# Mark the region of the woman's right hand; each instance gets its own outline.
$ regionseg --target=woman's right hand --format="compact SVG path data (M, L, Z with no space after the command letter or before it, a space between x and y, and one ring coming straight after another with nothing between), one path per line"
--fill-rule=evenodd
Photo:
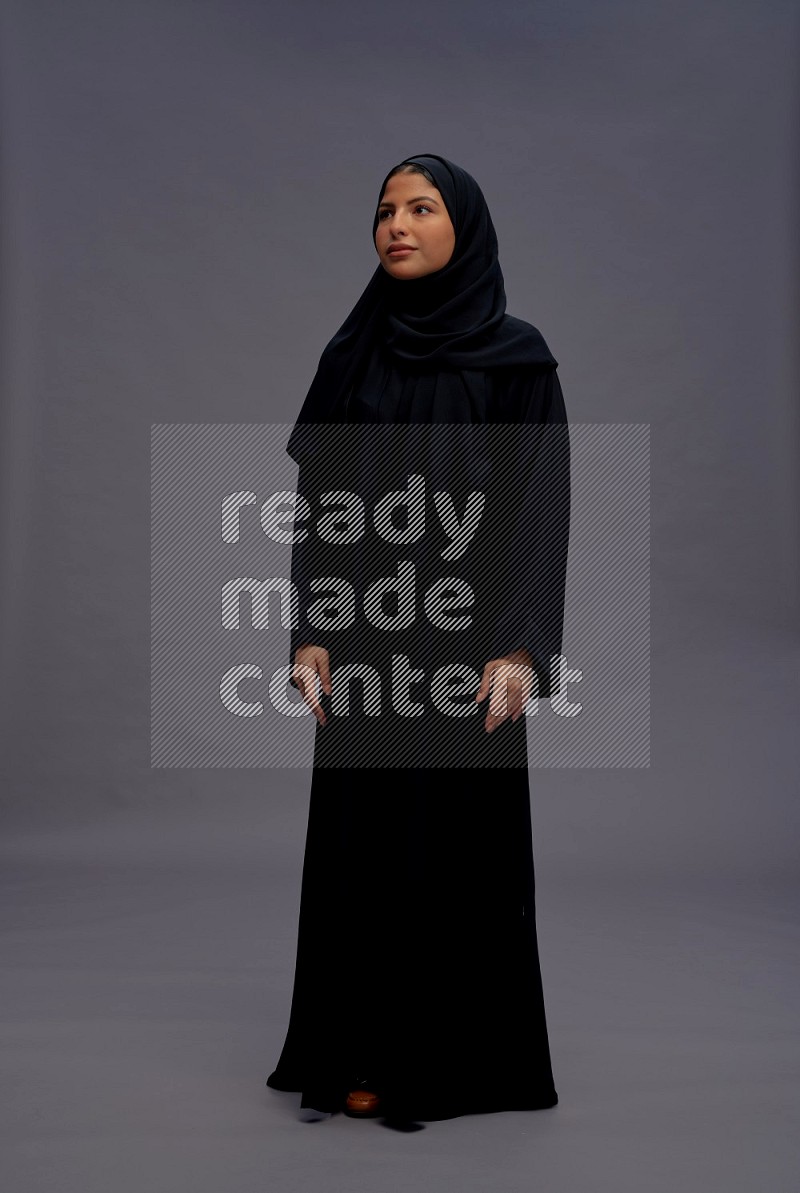
M295 652L293 676L305 702L309 705L321 726L326 726L326 717L316 694L317 682L315 678L318 674L324 694L330 695L332 690L330 675L330 666L329 653L326 648L309 643L303 643Z

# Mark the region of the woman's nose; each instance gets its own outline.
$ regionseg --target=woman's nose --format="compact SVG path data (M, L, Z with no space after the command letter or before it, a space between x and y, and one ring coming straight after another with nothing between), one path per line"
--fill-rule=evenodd
M399 213L395 213L388 221L390 229L393 235L397 235L399 233L406 234L406 230L404 222L404 217Z

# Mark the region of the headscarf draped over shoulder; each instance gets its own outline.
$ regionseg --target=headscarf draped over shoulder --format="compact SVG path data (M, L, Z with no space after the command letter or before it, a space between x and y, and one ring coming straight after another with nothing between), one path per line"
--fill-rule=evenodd
M467 171L437 154L409 156L402 164L419 164L428 170L444 200L456 234L452 256L443 268L418 278L400 279L393 277L379 264L358 301L322 353L317 370L286 448L296 461L314 453L314 424L344 421L347 398L360 366L378 343L399 366L427 372L463 373L511 366L553 368L558 365L537 327L507 314L504 281L499 261L497 237L486 201L478 183ZM392 170L381 185L373 221L373 241L378 223L378 208Z

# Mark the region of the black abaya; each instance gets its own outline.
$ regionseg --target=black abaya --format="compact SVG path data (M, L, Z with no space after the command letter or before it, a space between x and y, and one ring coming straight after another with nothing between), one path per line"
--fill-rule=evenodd
M278 1064L266 1083L274 1089L303 1091L303 1104L335 1111L360 1073L382 1096L385 1113L408 1119L433 1120L473 1113L556 1105L538 955L525 717L485 733L486 702L477 715L438 720L380 717L380 725L333 716L331 697L321 696L329 724L317 727L301 895L295 979L288 1030ZM460 653L480 675L486 661L526 645L535 661L540 695L550 694L549 657L560 652L569 514L569 445L563 400L554 364L477 372L454 418L451 385L437 390L437 371L403 366L377 350L366 364L347 405L350 424L514 424L544 430L540 440L520 430L516 470L505 453L500 472L492 454L495 481L513 485L502 544L493 533L494 562L489 579L498 602L476 601L475 633L459 640ZM371 659L382 653L381 642L361 625L341 634L308 622L308 577L329 574L328 562L311 538L293 550L293 575L300 591L300 615L290 650L309 640L329 648L332 670L352 658ZM440 661L449 658L429 635L409 642ZM472 463L486 483L485 454L475 448ZM399 739L406 744L393 765L382 765ZM476 587L488 574L475 565ZM408 744L426 742L419 757Z
M313 643L329 650L334 694L320 697L328 724L317 725L289 1030L268 1086L302 1092L302 1104L335 1111L358 1076L366 1077L389 1115L422 1120L506 1109L535 1109L556 1104L538 958L525 716L485 733L486 705L473 699L485 663L525 647L534 661L541 697L560 688L551 660L560 654L570 502L568 432L556 361L536 327L507 314L495 231L481 188L464 169L434 154L405 159L425 170L444 201L456 237L451 258L436 271L402 281L380 266L324 353L288 444L300 467L298 487L313 507L316 493L350 491L377 496L389 485L395 493L417 472L454 498L454 508L464 514L470 493L487 494L486 513L466 555L444 559L427 533L415 544L391 545L377 531L352 550L311 535L292 547L292 577L299 595L299 614L291 633L291 662L300 643ZM414 564L422 588L445 575L467 580L474 600L465 626L435 625L431 616L379 631L360 606L343 629L312 580L347 575L359 597L401 557ZM360 686L337 681L337 670L353 663L371 666L383 678L399 653L431 681L416 686L410 704L370 706L356 695L347 716L339 716L341 691ZM457 662L472 678L444 714L441 704L441 669ZM425 235L423 207L398 234ZM447 430L451 438L413 440L414 428ZM507 424L511 433L498 440L483 432Z

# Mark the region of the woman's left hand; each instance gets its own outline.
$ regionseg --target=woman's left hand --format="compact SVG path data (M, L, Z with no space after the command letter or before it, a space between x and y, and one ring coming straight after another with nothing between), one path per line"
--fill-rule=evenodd
M505 656L491 660L485 666L480 686L475 700L480 703L492 690L485 725L486 731L491 732L509 716L515 721L523 714L524 708L534 688L535 675L533 669L533 660L526 648L523 647Z

